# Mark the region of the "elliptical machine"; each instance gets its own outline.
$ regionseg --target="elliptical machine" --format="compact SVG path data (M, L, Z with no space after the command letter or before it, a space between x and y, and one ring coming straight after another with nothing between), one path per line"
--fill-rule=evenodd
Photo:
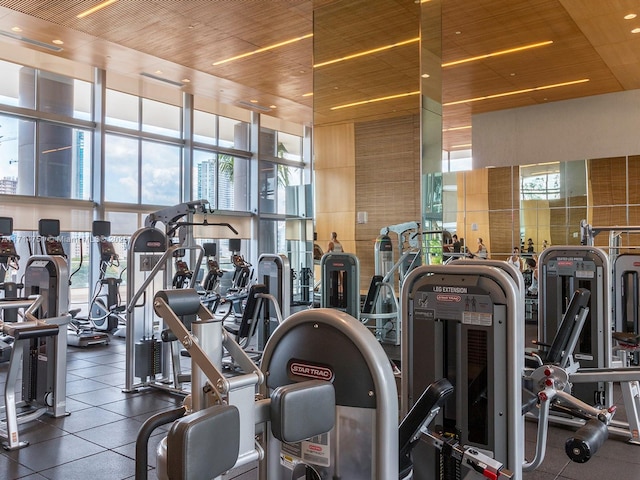
M6 299L13 299L18 298L18 291L22 288L22 284L17 283L11 280L7 282L6 277L9 270L18 271L20 258L16 251L15 245L11 237L13 233L13 219L9 217L0 217L0 288L4 293L3 297ZM0 364L10 360L13 338L6 336L0 338ZM5 322L17 322L17 309L5 308L2 312L2 320Z
M92 234L96 239L100 257L99 277L95 285L93 295L89 307L89 314L88 321L94 330L111 333L118 331L120 325L124 325L125 321L122 316L127 306L122 304L119 289L125 269L120 270L118 276L106 276L109 268L120 268L119 257L112 242L108 240L111 234L110 222L95 220L92 225Z
M108 344L110 340L108 335L103 332L96 331L88 324L79 318L75 318L80 310L68 311L68 305L69 299L67 295L67 305L59 305L58 310L67 312L73 317L67 328L67 344L72 346L83 347L94 345ZM46 255L43 257L34 257L28 262L48 261L67 264L68 258L61 242L58 238L60 235L60 222L56 219L41 219L39 222L39 235L44 238L44 245L39 245ZM70 286L72 277L79 271L82 266L82 243L80 243L80 266L66 278L57 278L58 282L66 281ZM49 292L49 297L56 292ZM39 290L44 284L40 282Z
M204 252L207 262L207 272L201 284L202 291L201 294L201 301L211 312L215 313L221 301L220 290L220 280L223 276L225 271L221 269L216 259L217 251L217 243L203 243Z

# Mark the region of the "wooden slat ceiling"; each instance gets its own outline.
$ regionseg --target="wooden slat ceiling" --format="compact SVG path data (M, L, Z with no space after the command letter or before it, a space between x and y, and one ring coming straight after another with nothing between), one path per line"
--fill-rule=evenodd
M182 90L234 105L255 100L262 107L276 106L269 114L292 122L324 124L394 116L418 111L418 95L336 110L332 107L363 100L419 91L420 87L419 46L417 42L340 63L314 69L312 64L419 37L420 8L432 8L437 0L422 4L414 0L120 0L80 20L75 15L100 3L100 0L0 0L0 34L20 25L20 35L49 44L55 37L64 41L63 50L54 55L111 70L139 80L139 73L162 71L163 78L178 82L190 78ZM444 149L454 149L471 143L471 129L450 130L471 125L471 114L640 88L640 35L630 31L640 25L640 19L624 20L626 13L640 13L639 0L442 0L442 62L448 62L538 42L553 41L548 46L443 68ZM213 62L312 33L315 37L215 67ZM526 90L587 78L588 82L450 106L446 104L516 90ZM0 44L24 45L20 41L0 36ZM422 82L428 90L428 79Z

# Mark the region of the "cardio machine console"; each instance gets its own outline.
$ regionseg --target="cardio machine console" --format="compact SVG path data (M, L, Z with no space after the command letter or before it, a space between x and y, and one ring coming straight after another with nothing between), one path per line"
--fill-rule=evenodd
M0 237L0 258L19 258L17 254L14 242L9 238L4 237Z
M113 261L118 260L118 256L113 245L113 243L104 239L100 239L99 246L101 258L102 262L109 262Z

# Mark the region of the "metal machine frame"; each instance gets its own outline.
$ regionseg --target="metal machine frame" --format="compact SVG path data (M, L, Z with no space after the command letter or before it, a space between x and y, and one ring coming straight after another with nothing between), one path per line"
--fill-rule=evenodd
M357 319L360 319L360 291L359 287L360 279L360 273L359 260L355 255L346 253L334 253L330 252L323 255L320 262L321 266L321 301L320 306L323 308L332 308L337 309L346 313Z
M603 250L590 246L551 246L540 253L538 268L538 297L539 301L538 320L538 342L549 344L556 334L565 309L573 292L580 287L590 290L589 312L574 357L585 368L612 368L611 311L609 305L609 282L610 266L608 257ZM609 406L613 404L613 390L610 382L598 382L594 384L584 384L577 386L574 395L588 403L598 403Z
M310 412L275 423L280 411L284 417L288 402L281 403L279 393L283 387L293 394L292 402L308 388L324 388L330 381L335 389L335 408L323 400L316 413L320 416L328 414L330 421L321 420L316 435L328 439L327 431L333 424L333 410L337 420L345 416L352 420L355 409L364 412L363 418L370 421L362 431L355 428L351 420L328 435L333 438L330 449L323 451L322 465L340 463L344 473L361 468L357 458L348 454L348 450L362 445L370 451L366 469L360 473L362 477L345 476L352 479L383 480L398 477L398 405L394 378L384 350L363 325L349 315L332 309L315 309L302 311L292 315L275 331L269 340L259 369L222 327L222 322L201 305L194 290L159 291L153 302L155 309L190 353L193 373L192 405L195 412L222 404L236 406L240 413L236 432L228 432L229 438L238 436L239 442L236 467L259 460L259 478L274 480L291 476L293 468L299 465L312 465L309 458L297 460L281 456L283 442L297 443L303 439L315 440L308 435L299 436L297 440L286 440L281 429L296 431L308 429L308 424L319 424ZM235 375L225 375L221 370L223 347L232 355L242 371ZM158 473L161 478L167 461L166 447L159 447ZM197 313L190 332L179 317L192 314L197 304ZM255 387L260 387L260 400L255 400ZM354 382L353 370L364 373ZM340 438L340 431L353 436ZM259 444L255 442L256 435L262 438ZM292 413L301 412L297 406ZM342 444L333 443L336 437ZM307 397L303 403L307 404L311 399ZM344 362L345 356L353 362Z
M229 223L207 223L206 215L209 211L207 200L198 200L170 207L148 215L145 221L145 226L134 233L131 238L127 258L127 266L126 351L125 392L131 392L143 387L154 387L178 393L183 393L182 384L171 380L181 377L177 371L171 375L170 359L172 355L169 342L162 342L160 336L165 327L161 318L155 314L151 300L156 292L166 288L171 288L174 254L179 253L189 254L189 266L191 271L199 271L204 254L203 247L195 243L193 236L193 226L200 225L225 226L236 234L238 233ZM189 288L194 288L197 282L197 275L193 275L189 280ZM206 216L202 222L194 222L194 215L200 213ZM164 223L165 231L155 228L158 222ZM176 243L171 244L173 236L177 236ZM174 357L173 365L179 364ZM178 355L176 348L173 355Z
M524 362L523 300L519 286L503 267L499 269L477 261L473 264L428 265L416 268L405 279L401 296L402 326L402 353L401 414L406 413L427 385L443 377L457 379L454 398L445 405L440 423L455 423L444 427L458 432L461 443L491 453L492 457L503 464L519 478L523 467L524 455L522 440L524 436L524 421L521 413L522 403L521 385ZM414 478L419 480L433 477L440 463L431 448L419 445L414 468Z
M280 309L280 318L288 318L291 312L292 294L292 276L289 261L287 255L277 254L261 254L258 260L257 269L257 283L264 284L267 288L268 293L274 297ZM281 323L279 319L278 312L271 311L268 302L264 306L263 318L258 329L258 349L263 350L269 337L275 328Z

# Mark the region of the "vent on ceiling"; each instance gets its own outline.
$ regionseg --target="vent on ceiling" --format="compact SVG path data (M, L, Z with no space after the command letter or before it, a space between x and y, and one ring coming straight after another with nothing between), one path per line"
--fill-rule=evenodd
M257 110L263 112L270 112L272 109L268 107L263 106L253 103L245 101L238 101L237 104L246 108Z
M28 44L49 50L55 52L59 52L63 51L63 48L33 39L11 32L0 30L0 35L20 41Z
M155 80L175 86L180 87L184 87L185 85L186 84L176 81L175 81L168 79L152 74L144 72L139 75Z

